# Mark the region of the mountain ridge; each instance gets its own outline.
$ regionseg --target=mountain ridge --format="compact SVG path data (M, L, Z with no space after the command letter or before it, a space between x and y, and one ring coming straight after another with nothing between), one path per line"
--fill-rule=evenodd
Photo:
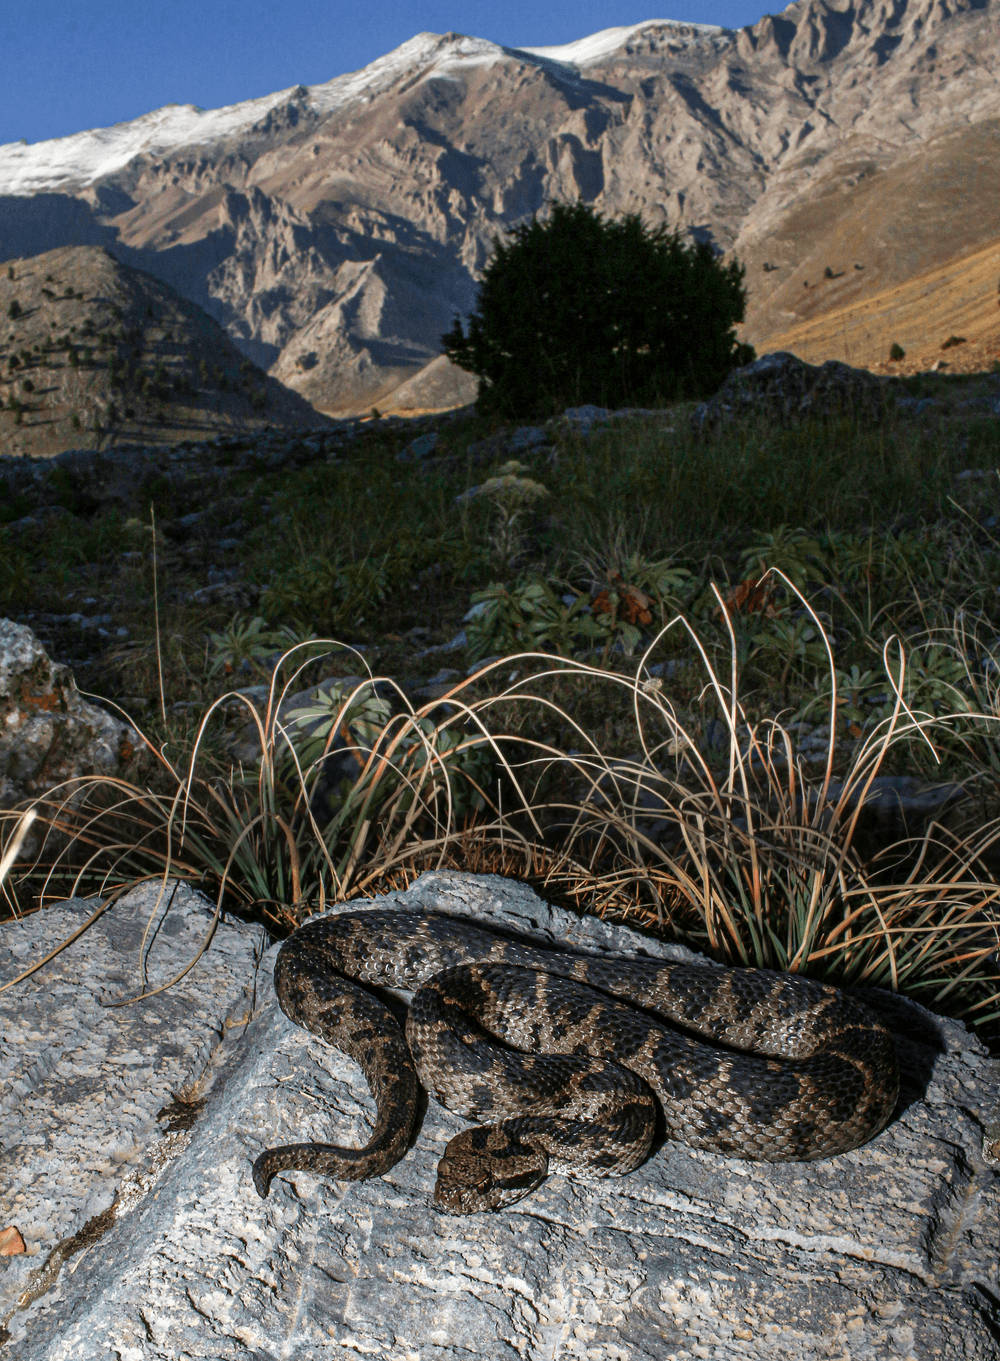
M425 61L424 80L441 57L444 66L529 56L554 66L573 67L611 55L616 45L611 35L624 42L629 36L652 27L697 33L730 32L719 26L692 24L668 20L648 20L635 25L612 27L566 45L546 47L512 47L465 34L422 32L362 68L310 86L299 84L270 94L209 110L193 104L169 103L131 120L31 143L24 139L0 145L0 183L5 183L7 192L17 195L66 188L81 188L125 168L136 157L193 148L205 143L205 133L217 139L238 131L255 132L278 110L305 106L311 113L328 114L376 91L381 86Z
M139 151L125 163L82 184L18 193L32 148L0 148L0 259L45 245L103 243L125 262L154 273L210 313L245 353L324 412L380 407L440 354L440 334L475 304L476 282L496 239L555 199L580 199L611 215L632 212L704 240L746 261L749 302L745 334L756 345L814 315L822 301L844 305L824 272L851 271L856 294L893 285L892 240L902 229L878 203L911 163L924 163L917 187L949 173L949 137L993 147L981 129L998 110L999 0L798 0L740 31L652 20L550 49L516 49L454 34L417 36L361 71L206 114L218 134L196 144ZM1000 237L1000 210L988 175L966 200L937 210L917 252L921 270L942 263L954 236L956 256ZM841 240L859 242L847 264L821 255Z

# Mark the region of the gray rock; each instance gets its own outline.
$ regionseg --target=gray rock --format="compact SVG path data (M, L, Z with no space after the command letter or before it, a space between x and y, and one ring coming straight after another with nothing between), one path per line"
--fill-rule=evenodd
M538 448L548 443L548 436L544 428L537 426L522 426L511 432L506 441L509 453L519 453Z
M0 1127L3 1143L0 1225L16 1224L27 1246L27 1255L0 1260L0 1321L27 1295L41 1291L43 1312L74 1296L56 1269L62 1255L84 1250L89 1233L98 1236L129 1197L144 1197L184 1143L162 1111L176 1101L175 1121L197 1109L221 1056L228 1056L250 1013L256 961L261 957L262 931L222 924L193 970L166 990L128 1006L118 1004L168 982L199 952L213 923L210 903L185 885L139 887L109 909L48 965L0 994ZM99 902L75 900L0 926L0 983L5 985L86 924ZM67 1355L105 1355L95 1344L94 1350ZM24 1331L10 1324L15 1340Z
M425 681L411 688L412 694L419 699L434 699L450 691L461 678L463 674L461 670L451 667L443 667Z
M80 774L119 774L141 743L137 733L126 723L81 697L69 669L52 662L30 628L0 617L0 806L7 806L41 794Z
M439 439L439 431L431 430L417 437L395 456L398 462L419 462L425 459L436 449Z
M562 419L570 428L573 432L581 436L588 436L596 426L607 424L610 420L613 413L610 409L591 404L586 404L581 406L565 409L562 414Z
M567 426L576 434L584 437L590 435L594 429L610 424L630 420L655 420L660 422L669 421L672 414L670 408L654 408L624 407L611 409L589 404L564 410L559 421ZM665 425L666 430L672 430L673 426Z
M753 1165L668 1144L631 1177L601 1182L552 1176L535 1194L503 1213L458 1218L431 1206L436 1158L462 1122L431 1103L411 1152L384 1178L348 1185L297 1172L277 1179L267 1201L258 1200L249 1176L251 1160L269 1143L312 1138L365 1139L372 1107L356 1068L280 1014L271 993L272 950L255 978L259 1011L247 1027L225 1021L246 1006L243 988L253 983L253 932L222 924L196 972L153 1001L148 1031L139 1009L101 1010L92 999L108 984L117 996L146 908L128 917L124 901L106 919L109 944L90 952L90 935L32 981L0 995L9 1052L24 1051L21 1087L40 1098L7 1097L5 1181L19 1180L3 1219L36 1230L29 1259L9 1259L3 1284L9 1341L20 1361L317 1359L344 1354L390 1361L489 1361L804 1358L941 1358L945 1361L995 1361L998 1356L1000 1185L982 1150L991 1149L1000 1085L1000 1067L963 1027L881 993L874 997L897 1032L904 1082L902 1106L888 1129L864 1149L817 1164ZM685 957L685 953L600 921L549 908L524 885L491 877L437 872L380 901L477 917L586 949ZM205 1106L174 1149L164 1149L149 1112L179 1087L205 1094ZM82 914L72 905L2 928L17 935L21 958L35 954ZM65 1248L62 1270L30 1288L29 1273L61 1239L114 1202L115 1212ZM186 959L207 918L193 893L180 900L176 959ZM49 1222L48 1197L77 1196L77 1221ZM93 1082L104 1047L104 1087ZM86 1081L76 1080L84 1037Z
M832 360L818 366L807 364L791 353L779 351L764 355L747 365L732 371L714 396L694 410L690 421L697 432L752 413L784 424L808 418L831 418L849 416L855 419L877 418L883 414L891 395L899 386L898 380L877 377L869 372Z
M899 411L912 416L920 416L929 411L940 410L942 405L939 401L929 397L920 398L903 394L896 397L895 402L896 407Z

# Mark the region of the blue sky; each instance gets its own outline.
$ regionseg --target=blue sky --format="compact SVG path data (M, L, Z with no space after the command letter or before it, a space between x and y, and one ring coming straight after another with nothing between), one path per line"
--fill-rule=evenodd
M363 66L420 31L457 31L514 46L563 44L609 26L634 24L649 18L677 19L739 27L784 7L759 0L530 0L275 0L8 0L0 4L0 144L23 139L31 142L127 120L167 103L193 103L208 109L259 96L299 83L315 84Z

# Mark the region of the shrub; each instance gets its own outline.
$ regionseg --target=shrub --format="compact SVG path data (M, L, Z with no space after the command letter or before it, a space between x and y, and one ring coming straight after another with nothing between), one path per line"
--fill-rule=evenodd
M892 362L897 362L905 358L905 351L901 345L897 342L893 342L889 351L889 360Z
M22 309L20 304L16 299L12 299L9 304L7 311L8 317L13 320L21 316Z
M645 226L638 214L611 221L584 204L555 204L545 222L537 218L516 228L509 242L496 241L466 333L460 318L441 341L450 360L479 377L479 408L505 415L546 414L568 405L593 402L614 406L713 392L731 368L748 361L754 352L736 342L733 328L745 315L744 267L734 261L723 265L706 242L686 242L675 232Z

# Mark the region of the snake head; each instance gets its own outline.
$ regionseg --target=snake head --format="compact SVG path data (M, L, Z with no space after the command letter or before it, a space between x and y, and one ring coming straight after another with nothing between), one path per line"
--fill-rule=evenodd
M452 1213L468 1213L495 1210L517 1202L536 1188L547 1177L548 1157L544 1150L521 1142L509 1127L517 1121L497 1125L476 1127L464 1131L450 1141L439 1164L434 1199L439 1208Z

